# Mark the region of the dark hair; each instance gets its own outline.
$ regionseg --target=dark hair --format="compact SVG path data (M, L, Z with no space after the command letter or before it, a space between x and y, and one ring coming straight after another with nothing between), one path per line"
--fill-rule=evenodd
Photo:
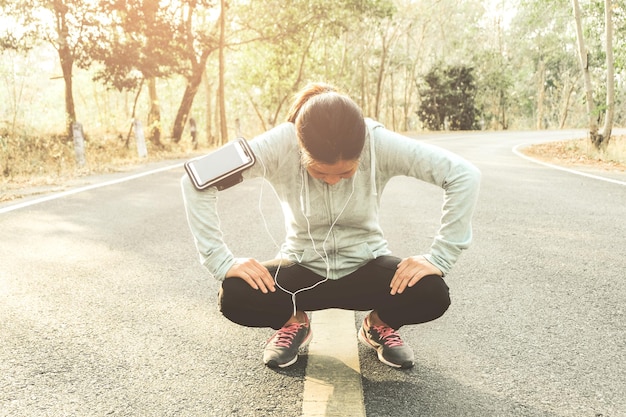
M365 141L365 124L361 109L348 96L338 93L335 88L327 84L318 83L308 85L297 96L289 112L288 121L295 124L297 137L303 152L303 159L306 164L315 161L327 164L332 164L344 160L355 160L359 158Z

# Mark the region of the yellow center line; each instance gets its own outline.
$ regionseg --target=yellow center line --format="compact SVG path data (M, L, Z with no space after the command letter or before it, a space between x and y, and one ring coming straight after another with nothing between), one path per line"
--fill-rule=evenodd
M302 417L366 417L358 353L358 344L354 322L355 316L353 311L335 309L312 312L311 322L313 337L308 349L308 359L304 385Z

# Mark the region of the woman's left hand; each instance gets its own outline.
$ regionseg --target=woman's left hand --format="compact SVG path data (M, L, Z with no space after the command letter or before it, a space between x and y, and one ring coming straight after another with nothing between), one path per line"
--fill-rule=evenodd
M423 256L419 255L420 256L414 256L403 259L398 265L397 270L390 284L391 292L390 290L391 295L400 294L408 287L413 287L422 277L429 275L437 275L442 276L443 274L441 270L431 263Z

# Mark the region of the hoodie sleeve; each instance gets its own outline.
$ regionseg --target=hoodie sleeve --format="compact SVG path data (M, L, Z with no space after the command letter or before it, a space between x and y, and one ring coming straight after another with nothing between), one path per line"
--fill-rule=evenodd
M218 280L223 280L227 272L234 263L235 258L224 242L222 232L220 228L220 221L217 211L217 188L211 187L203 191L196 190L187 175L184 175L181 180L182 193L188 224L198 252L201 264Z
M478 197L481 173L474 165L457 155L444 149L415 140L378 127L376 133L377 170L383 179L401 175L413 177L441 187L444 192L440 226L430 248L430 252L424 256L445 274L449 272L460 255L461 251L468 248L472 240L472 226L471 221Z
M181 179L182 195L189 227L199 255L200 262L217 280L223 280L236 259L224 241L217 209L218 192L216 188L210 187L202 191L197 191L186 174ZM292 124L285 123L253 139L249 143L257 159L257 164L243 172L244 180L249 178L270 176L279 171L281 155L292 152L296 145L295 132Z

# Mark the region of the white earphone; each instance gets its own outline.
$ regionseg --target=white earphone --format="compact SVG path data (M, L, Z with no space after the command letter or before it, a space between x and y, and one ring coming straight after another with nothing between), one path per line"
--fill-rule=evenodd
M291 295L293 307L293 314L295 315L297 310L296 301L296 295L301 292L309 290L327 281L330 274L330 264L326 247L327 241L334 227L339 219L346 209L355 191L355 183L358 169L352 177L352 187L351 192L339 213L331 224L327 233L322 243L322 249L323 254L319 252L311 233L311 225L305 209L304 197L306 176L306 170L302 165L300 172L301 176L300 199L300 206L301 212L305 219L307 224L307 231L313 247L314 252L321 258L326 266L326 275L323 279L308 287L302 288L294 292L292 292L282 287L278 282L278 275L283 259L283 252L271 233L262 209L262 199L266 173L266 167L261 158L256 158L260 162L263 168L263 181L260 192L259 201L259 211L263 220L266 231L281 255L281 261L278 266L274 275L274 281L277 287L286 293ZM299 263L303 259L294 253L290 253ZM279 201L280 199L276 192L272 186L272 190Z

